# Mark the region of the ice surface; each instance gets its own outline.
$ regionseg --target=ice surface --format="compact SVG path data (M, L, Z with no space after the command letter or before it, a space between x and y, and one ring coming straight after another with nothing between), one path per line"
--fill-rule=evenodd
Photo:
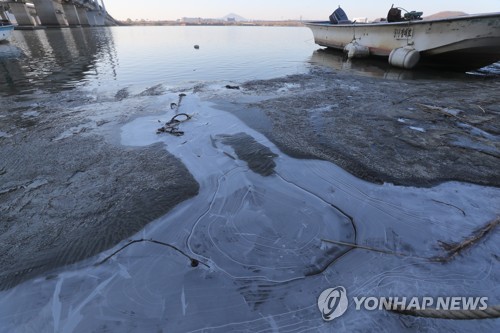
M22 113L22 117L25 118L37 117L39 116L39 112L35 111L27 111Z
M469 124L461 123L460 122L456 125L461 128L468 130L469 130L470 134L474 136L482 137L486 139L499 142L500 140L500 136L492 134L473 126Z
M167 150L182 160L200 184L200 194L174 208L169 214L151 223L133 239L153 239L171 244L208 266L191 267L189 260L172 249L149 243L139 243L128 247L101 265L95 264L127 243L127 240L99 256L24 283L10 290L0 292L0 331L5 332L149 332L230 331L267 332L326 331L466 331L471 330L494 331L499 321L462 322L407 318L383 311L355 311L353 302L344 316L332 322L324 322L316 306L317 298L324 289L343 285L350 296L490 296L490 304L498 304L500 273L498 268L499 236L497 231L448 263L431 262L428 258L444 254L438 242L459 242L500 213L500 189L453 182L428 189L371 184L356 178L333 164L324 161L295 159L283 154L263 135L249 128L233 115L217 109L194 94L189 94L182 100L182 111L194 115L191 120L181 124L179 129L186 133L181 137L156 134L159 116L146 116L131 121L121 128L121 144L139 147L163 141ZM273 172L258 174L249 167L253 156L242 158L228 137L242 137L241 132L253 139L274 162ZM322 239L352 243L405 254L397 256L325 243ZM149 97L150 106L159 105L172 98L172 94ZM169 120L175 113L165 104L166 114L161 120ZM62 134L61 139L83 128L78 126ZM117 101L106 106L119 110L123 102Z
M420 127L410 126L409 125L409 129L420 132L424 133L425 131L425 129Z
M457 116L459 116L462 112L461 110L448 108L443 108L442 111L456 117Z
M0 131L0 138L8 138L12 136L12 135L2 131Z

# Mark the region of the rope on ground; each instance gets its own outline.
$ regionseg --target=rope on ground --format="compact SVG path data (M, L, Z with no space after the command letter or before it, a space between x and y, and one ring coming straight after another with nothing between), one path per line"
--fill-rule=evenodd
M368 251L404 257L423 259L433 262L447 263L466 250L470 248L491 233L496 227L500 225L500 216L489 222L475 231L474 231L472 235L457 243L450 243L440 242L441 247L447 252L443 256L424 257L412 254L401 253L389 250L376 248L357 244L338 241L325 239L321 239L322 242L343 246L366 250Z
M352 243L343 242L339 241L325 239L321 239L322 242L338 245L350 247L354 248L367 250L370 251L375 252L392 255L406 257L414 257L414 256L402 253L395 252L393 251L380 249L372 247L365 246Z
M178 129L179 124L189 120L193 117L185 113L178 113L181 106L182 101L186 94L182 93L179 96L178 103L171 103L170 108L175 110L175 116L172 117L171 120L166 123L161 128L157 129L157 134L164 133L168 133L176 136L180 136L184 135L184 132ZM183 119L177 119L181 117L186 117Z
M104 263L123 250L129 246L136 243L143 242L147 242L156 244L164 246L172 249L176 251L182 255L186 257L191 261L191 266L193 267L197 267L200 263L208 268L211 268L208 265L190 256L175 246L170 244L159 241L152 239L139 239L137 240L132 240L96 264L96 266L100 265Z
M462 320L490 319L500 318L500 306L499 305L495 306L490 306L483 310L448 310L426 309L407 309L395 308L391 307L389 311L403 315L407 315L416 317L431 318L441 319Z
M184 135L184 132L179 130L178 125L189 120L193 117L192 116L185 113L180 113L178 114L177 114L168 121L165 125L161 127L157 130L157 134L164 133L168 133L176 136L180 136ZM181 117L186 117L184 118L179 120L178 118L183 118Z

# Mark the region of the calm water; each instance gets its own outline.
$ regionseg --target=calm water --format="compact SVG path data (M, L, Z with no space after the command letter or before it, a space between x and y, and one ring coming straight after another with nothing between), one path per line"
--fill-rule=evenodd
M241 81L251 79L263 79L290 74L306 72L312 53L318 48L313 42L312 35L308 28L266 27L130 27L96 28L26 31L16 31L10 44L0 46L0 90L4 93L18 93L40 88L62 89L85 85L90 88L114 89L132 84L142 86L151 86L159 83L175 85L188 81L210 80L222 80ZM195 49L194 45L200 45L199 51Z
M91 89L116 90L131 85L141 88L148 87L161 83L174 86L190 81L226 80L239 82L254 79L264 79L305 72L312 62L338 70L351 71L359 74L397 79L409 79L422 77L422 73L398 70L389 66L386 61L360 61L346 62L339 53L324 52L314 43L312 34L308 28L271 27L134 27L86 28L28 31L15 31L13 39L9 44L0 44L0 95L28 93L41 89L52 91L84 86ZM496 64L482 73L500 75L500 65ZM442 78L442 73L425 73L424 77ZM193 45L199 45L200 49L196 50Z

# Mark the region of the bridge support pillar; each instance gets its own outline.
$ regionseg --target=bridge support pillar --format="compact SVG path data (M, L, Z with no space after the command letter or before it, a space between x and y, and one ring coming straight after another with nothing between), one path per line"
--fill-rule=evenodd
M62 5L58 1L50 0L31 0L35 6L37 14L42 24L49 27L54 27L69 26L64 16Z
M34 18L30 15L28 8L26 7L24 3L17 3L11 2L13 3L9 3L10 10L11 12L14 16L19 26L34 26L35 24Z
M87 12L87 13L90 25L93 26L104 26L105 24L105 14L103 11L97 10L91 10Z
M77 7L76 10L78 14L80 24L82 25L80 26L90 26L89 18L88 17L87 13L87 9L82 7Z
M73 4L67 3L63 3L62 6L67 21L69 25L69 26L73 27L76 26L80 26L81 24L77 10L76 6Z

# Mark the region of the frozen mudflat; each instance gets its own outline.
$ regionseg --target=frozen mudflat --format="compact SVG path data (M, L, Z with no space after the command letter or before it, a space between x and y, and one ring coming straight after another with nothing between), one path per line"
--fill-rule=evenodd
M317 297L327 288L344 286L349 296L488 296L490 305L500 304L499 235L496 230L467 250L445 262L435 262L432 258L447 255L440 243L459 243L497 217L500 210L500 188L452 182L429 188L402 187L389 184L377 185L359 179L327 161L296 159L284 154L262 134L250 128L235 116L188 92L179 109L193 117L178 126L186 135L178 137L155 133L158 127L176 114L174 109L163 115L139 117L121 127L121 144L125 146L144 147L159 143L183 162L200 186L198 195L179 204L166 215L151 223L130 239L151 239L173 246L179 250L153 243L143 242L130 245L101 264L97 264L128 243L128 239L97 256L28 281L0 293L0 331L5 332L179 332L204 331L286 332L319 331L402 331L415 332L496 331L500 325L499 320L467 321L449 321L407 317L383 311L356 311L353 303L342 317L331 322L324 322L317 307ZM352 243L404 255L394 255L327 243L323 240ZM149 99L178 101L175 93L165 93ZM60 140L80 129L75 127L62 134ZM200 264L193 268L188 257L196 259Z

